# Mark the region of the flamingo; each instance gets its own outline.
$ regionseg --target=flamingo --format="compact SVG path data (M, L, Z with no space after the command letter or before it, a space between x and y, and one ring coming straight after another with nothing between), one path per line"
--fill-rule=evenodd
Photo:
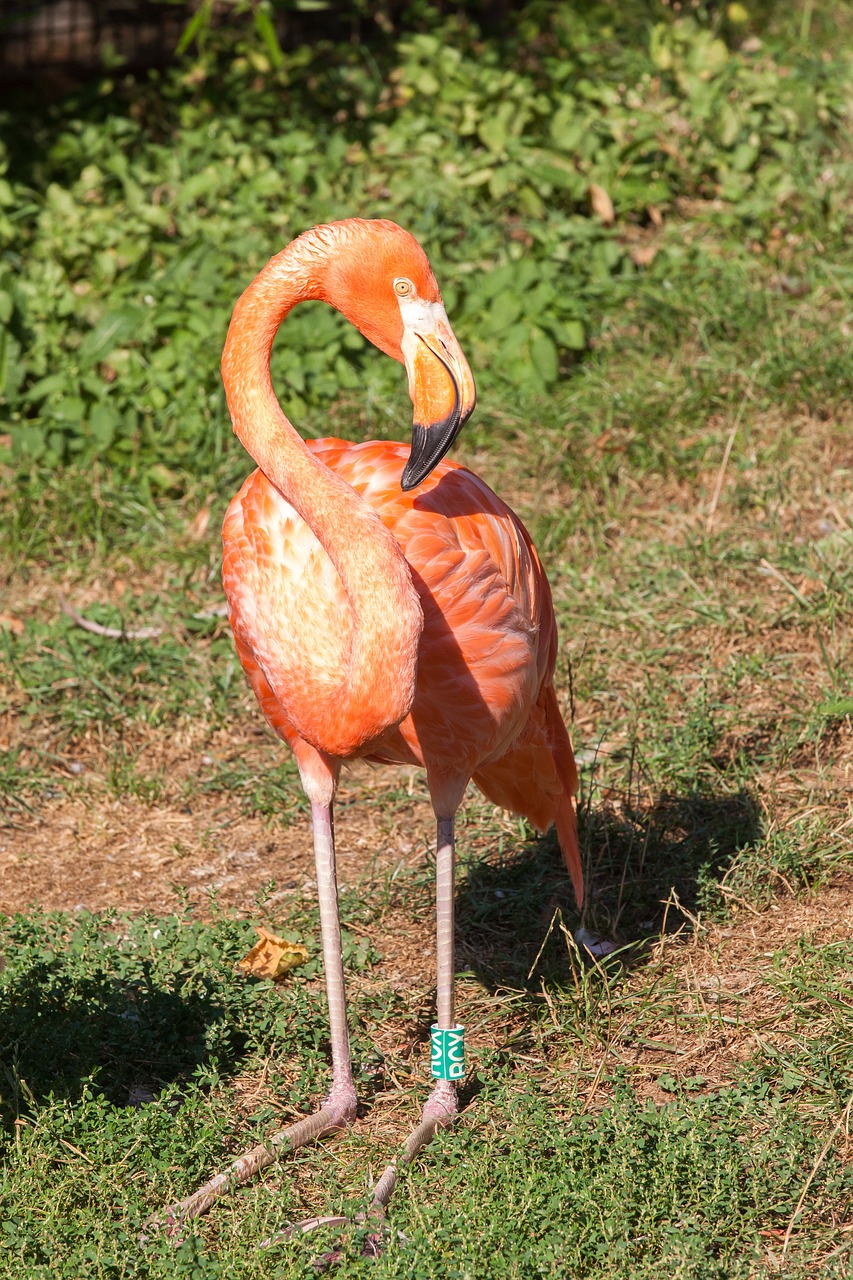
M579 906L584 892L575 813L576 766L552 682L556 656L556 626L549 586L530 536L518 518L477 475L443 458L476 405L474 379L447 317L428 258L414 237L391 221L349 219L312 228L271 259L236 303L223 352L222 375L234 430L257 465L228 508L223 527L223 580L238 656L268 723L293 751L311 812L331 1041L332 1086L320 1108L248 1153L168 1212L173 1223L203 1213L218 1195L246 1181L281 1153L351 1124L357 1115L346 1011L335 863L333 802L342 764L355 759L424 767L436 824L437 1031L456 1029L454 995L454 819L470 779L492 802L525 816L541 831L554 822ZM414 411L411 446L388 442L349 443L335 438L303 441L282 411L271 385L270 354L275 335L294 304L319 299L336 308L380 350L405 365ZM373 1188L371 1208L383 1213L399 1171L458 1111L456 1070L441 1069L399 1161L388 1165Z

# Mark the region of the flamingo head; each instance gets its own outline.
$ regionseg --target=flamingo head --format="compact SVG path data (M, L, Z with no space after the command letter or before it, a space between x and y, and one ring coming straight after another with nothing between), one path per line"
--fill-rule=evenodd
M422 483L447 452L476 405L476 391L470 368L451 327L428 259L413 235L387 220L365 221L354 219L314 231L330 233L336 247L326 255L318 296L335 307L379 349L405 365L414 410L411 453L401 479L402 488L409 491Z

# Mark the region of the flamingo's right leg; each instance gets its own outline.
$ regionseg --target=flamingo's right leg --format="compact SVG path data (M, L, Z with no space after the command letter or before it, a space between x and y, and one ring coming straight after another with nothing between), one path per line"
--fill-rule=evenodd
M187 1198L169 1207L153 1220L173 1230L185 1221L203 1214L220 1195L228 1194L251 1179L281 1156L329 1133L347 1127L356 1117L357 1098L353 1079L347 1020L335 858L332 805L330 800L312 802L312 819L324 963L330 1022L332 1062L332 1087L321 1108L313 1114L280 1130L264 1143L245 1153Z
M312 821L317 875L322 943L330 1027L333 1085L320 1113L330 1111L337 1118L331 1128L343 1128L356 1118L357 1099L353 1076L347 1016L335 855L332 802L328 804L312 803Z
M453 1029L455 1008L454 989L455 968L454 925L455 838L454 833L454 816L437 818L436 881L437 1026L442 1029ZM423 1108L421 1120L405 1141L398 1157L387 1166L373 1187L368 1209L356 1216L353 1222L379 1228L402 1169L430 1142L437 1130L452 1124L458 1110L457 1090L453 1080L437 1079ZM326 1216L295 1223L263 1244L268 1246L319 1227L344 1225L349 1219L339 1216ZM375 1229L368 1231L363 1247L364 1256L378 1255L382 1247L381 1233ZM460 779L451 793L449 801L444 796L444 807L455 812L465 786L465 779ZM337 1248L317 1261L324 1264L337 1259L341 1251Z

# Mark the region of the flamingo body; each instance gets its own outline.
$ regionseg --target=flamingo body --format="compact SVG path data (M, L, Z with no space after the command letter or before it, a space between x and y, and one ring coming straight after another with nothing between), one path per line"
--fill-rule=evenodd
M579 868L569 809L577 783L573 759L551 684L556 654L556 628L548 583L531 540L520 520L478 476L452 462L442 461L417 490L405 492L399 485L409 449L391 442L352 443L327 438L307 442L312 455L348 483L393 534L408 564L423 613L411 711L396 725L350 754L350 758L426 766L432 788L472 777L494 803L523 814L542 830L560 817L559 828L568 827L565 852L577 889ZM339 576L315 534L259 469L248 478L228 509L223 528L223 579L239 655L270 726L293 748L303 768L311 769L312 750L334 757L334 740L316 720L298 733L289 710L296 689L299 700L335 677L344 663L349 639L346 597ZM375 673L380 684L394 678L387 668Z

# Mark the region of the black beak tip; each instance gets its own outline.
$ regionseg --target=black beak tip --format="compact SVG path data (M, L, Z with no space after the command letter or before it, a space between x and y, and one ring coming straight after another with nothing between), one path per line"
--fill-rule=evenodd
M444 421L425 427L417 423L413 423L410 454L401 476L401 488L405 491L410 491L423 483L449 450L459 430L460 420L458 409L454 409L453 413Z

